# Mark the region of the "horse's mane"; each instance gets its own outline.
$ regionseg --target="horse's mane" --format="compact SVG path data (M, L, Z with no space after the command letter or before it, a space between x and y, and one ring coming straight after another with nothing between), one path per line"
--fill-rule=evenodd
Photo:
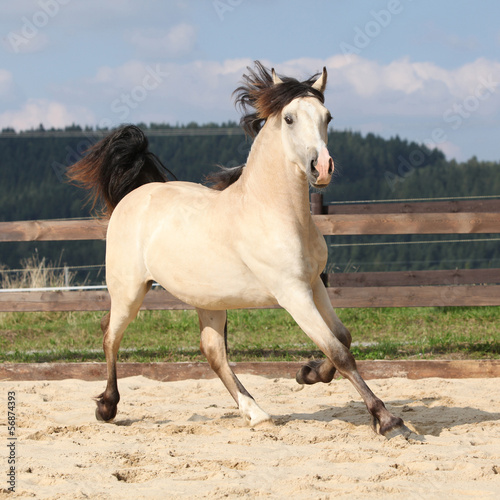
M259 61L255 61L255 70L247 66L248 74L243 75L244 84L237 88L233 93L235 97L235 102L245 114L239 122L248 135L255 137L262 127L266 119L272 115L279 112L293 100L299 97L312 96L317 98L324 104L324 97L323 93L312 87L320 74L316 74L302 82L290 77L280 77L282 83L274 85L272 74ZM253 108L256 112L249 112L249 108Z
M235 105L240 107L243 113L240 123L246 134L253 138L258 134L267 119L274 114L278 113L293 100L299 97L313 96L324 103L324 93L312 87L320 74L320 72L301 82L295 78L280 76L281 84L275 84L271 73L259 61L255 61L255 70L247 66L248 74L243 74L243 84L234 91ZM210 174L207 179L212 185L212 189L223 190L238 180L243 171L244 165L233 168L227 168L221 167L219 171Z

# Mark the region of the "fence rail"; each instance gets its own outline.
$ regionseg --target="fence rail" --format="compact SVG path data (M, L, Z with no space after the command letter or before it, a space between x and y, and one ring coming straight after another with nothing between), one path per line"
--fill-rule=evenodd
M314 213L313 218L324 235L382 235L405 234L469 234L500 233L500 203L490 205L491 211L495 205L498 211L470 212L458 211L454 212L434 211L439 207L422 204L426 212L387 212L388 208L377 204L367 209L365 205L349 206L350 211L357 208L358 213L348 213L336 212L339 207L333 207L334 213L323 214L321 210ZM29 241L92 240L105 239L107 223L99 219L84 219L80 220L52 220L0 222L0 242ZM372 210L383 210L377 213ZM400 206L394 205L394 210ZM400 207L409 207L407 204Z
M396 286L425 286L434 285L438 286L449 285L479 285L495 283L500 284L500 269L472 269L461 270L457 270L409 271L369 272L341 273L331 273L327 274L327 282L330 287L373 287Z
M106 239L107 221L96 219L82 219L80 220L47 220L4 222L0 222L0 242L37 241L92 240Z
M432 306L500 306L500 269L468 270L401 272L343 273L324 275L333 307L409 307ZM429 234L463 234L500 233L500 200L475 200L414 203L386 203L324 206L321 195L312 194L311 204L314 220L324 235ZM99 219L30 221L0 222L0 242L32 241L92 240L105 238L107 223ZM84 311L107 310L109 306L109 296L107 291L19 291L0 294L0 311ZM154 290L147 294L142 309L188 309L192 308L163 290Z

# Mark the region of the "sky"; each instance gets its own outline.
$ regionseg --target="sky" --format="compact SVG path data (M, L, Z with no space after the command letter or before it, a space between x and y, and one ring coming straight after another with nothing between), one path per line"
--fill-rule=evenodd
M59 128L74 124L112 128L123 123L164 123L177 124L239 121L240 113L234 106L232 95L247 67L257 59L283 75L304 79L326 67L328 72L326 104L333 116L333 129L374 133L386 138L396 136L441 149L449 159L466 160L475 155L480 160L500 161L500 2L496 0L307 0L52 0L3 0L0 9L0 129Z

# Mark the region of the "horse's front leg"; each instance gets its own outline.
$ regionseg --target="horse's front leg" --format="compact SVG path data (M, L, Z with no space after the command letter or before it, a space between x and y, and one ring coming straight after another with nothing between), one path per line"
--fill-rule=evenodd
M226 311L213 311L197 309L200 324L201 338L201 350L207 358L210 366L222 381L237 404L242 415L249 425L254 426L265 421L271 420L270 416L258 406L254 399L248 392L236 376L229 365L227 357L227 345L226 341L227 329L227 318Z
M388 438L398 435L409 436L411 431L405 426L403 420L389 412L382 401L376 397L358 372L354 358L344 343L336 336L320 312L315 302L329 300L327 293L322 282L319 278L314 284L313 288L309 289L303 284L292 285L287 287L287 292L279 299L280 303L292 316L301 328L327 357L332 366L336 368L340 374L351 382L363 399L373 419L374 429Z
M317 285L313 289L313 298L315 306L323 319L337 339L346 347L350 348L352 338L349 330L345 327L336 314L324 286ZM299 384L306 384L310 385L320 382L327 383L331 382L337 369L328 357L323 359L310 361L300 368L296 375L296 379Z

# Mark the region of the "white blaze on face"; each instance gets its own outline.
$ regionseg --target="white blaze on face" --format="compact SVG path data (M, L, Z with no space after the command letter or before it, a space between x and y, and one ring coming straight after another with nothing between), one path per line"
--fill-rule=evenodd
M329 184L334 168L334 164L333 160L330 155L326 146L321 149L316 166L315 167L319 174L316 180L316 185L325 185Z
M324 187L330 182L334 164L326 147L327 139L327 128L330 115L328 111L319 100L313 97L296 98L282 110L282 139L286 157L291 162L297 164L306 175L312 185L318 187Z

